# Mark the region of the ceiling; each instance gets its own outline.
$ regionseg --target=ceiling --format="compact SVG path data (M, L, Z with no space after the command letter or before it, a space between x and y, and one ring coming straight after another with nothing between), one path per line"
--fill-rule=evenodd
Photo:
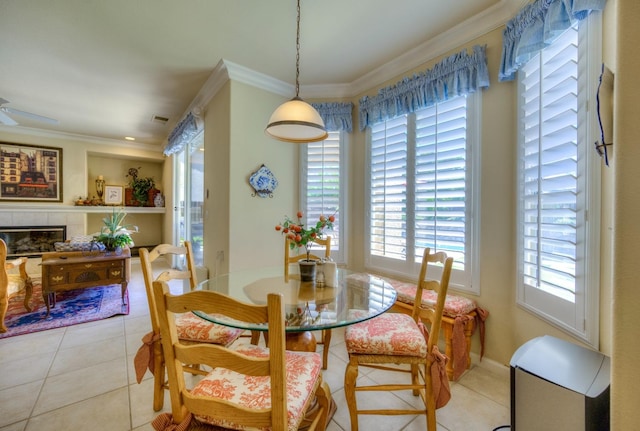
M57 124L49 124L23 116L8 114L20 124L13 126L0 125L0 131L37 129L91 137L108 142L130 136L139 144L161 149L174 126L180 120L219 62L225 60L285 83L294 96L295 68L296 0L1 0L0 5L0 97L10 102L3 106L59 120ZM422 63L503 23L524 3L520 0L303 0L301 6L300 96L307 97L355 96L366 80L366 89ZM164 123L152 119L158 116L169 120Z

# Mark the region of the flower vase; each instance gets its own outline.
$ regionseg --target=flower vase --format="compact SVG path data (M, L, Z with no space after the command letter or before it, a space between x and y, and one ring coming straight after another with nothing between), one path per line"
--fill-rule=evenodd
M316 260L308 260L304 259L299 261L299 267L300 277L301 281L315 281L316 277Z

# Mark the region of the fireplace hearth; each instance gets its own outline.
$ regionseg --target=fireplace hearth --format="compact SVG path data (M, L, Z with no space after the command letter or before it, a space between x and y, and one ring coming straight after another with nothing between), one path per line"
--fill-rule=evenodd
M8 258L14 258L23 256L32 257L40 257L44 252L55 251L55 242L64 242L66 239L66 226L20 226L18 227L0 227L0 238L4 240L7 245L8 253Z

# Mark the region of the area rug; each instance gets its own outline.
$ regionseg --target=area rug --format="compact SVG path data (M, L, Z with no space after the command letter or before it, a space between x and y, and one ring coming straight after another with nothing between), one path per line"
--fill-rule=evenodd
M31 300L32 312L25 311L23 304L24 296L18 295L10 300L5 321L8 331L0 334L0 338L4 338L19 335L104 319L112 316L129 314L129 305L128 294L125 292L125 305L122 304L121 293L121 285L100 286L92 288L78 289L62 292L56 294L56 305L50 311L50 315L46 317L46 306L42 297L40 284L35 284L33 290L33 296Z

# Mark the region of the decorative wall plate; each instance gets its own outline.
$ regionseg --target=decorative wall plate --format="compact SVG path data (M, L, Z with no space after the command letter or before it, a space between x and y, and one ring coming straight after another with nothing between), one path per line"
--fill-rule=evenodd
M264 198L269 197L273 197L273 191L278 187L278 181L270 170L263 164L259 169L250 176L249 181L250 184L255 191L251 196L258 196Z

